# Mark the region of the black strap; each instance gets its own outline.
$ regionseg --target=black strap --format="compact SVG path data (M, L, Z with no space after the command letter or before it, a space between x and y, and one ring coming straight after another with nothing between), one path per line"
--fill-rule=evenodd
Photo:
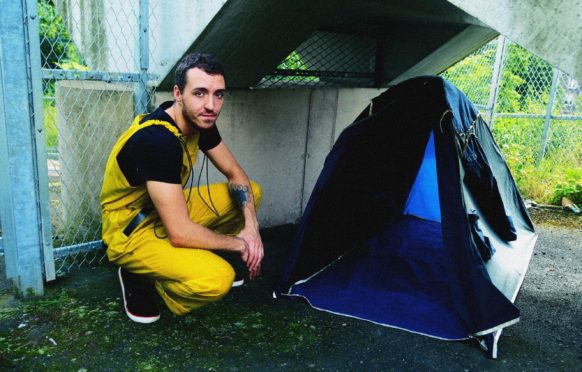
M495 248L491 244L489 237L487 237L479 227L479 215L474 211L470 212L472 213L468 213L468 217L470 224L470 228L473 238L473 240L483 260L484 261L488 261L492 257L495 252Z
M130 222L127 226L123 231L124 234L129 237L132 232L140 225L152 211L154 209L151 207L144 207Z

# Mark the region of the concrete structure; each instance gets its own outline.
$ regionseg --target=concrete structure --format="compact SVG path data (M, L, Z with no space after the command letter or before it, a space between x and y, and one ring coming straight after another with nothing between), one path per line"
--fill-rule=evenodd
M219 129L224 140L251 178L263 185L263 200L259 215L261 226L266 227L296 222L300 217L323 165L325 157L341 131L355 119L369 102L369 99L379 94L378 89L302 89L248 91L237 88L228 92L223 110L218 122ZM210 163L209 182L225 182L224 177ZM172 99L171 94L165 92L156 94L157 104ZM196 184L202 162L201 155L194 171ZM207 184L203 174L201 184Z
M99 82L61 81L56 84L55 94L59 140L60 168L60 200L62 204L61 221L53 221L55 226L61 226L64 242L82 239L100 240L101 211L99 197L106 161L115 141L133 120L133 86L129 84L111 84Z
M72 37L91 70L115 72L128 72L136 70L138 37L139 11L135 1L130 2L117 0L55 0L58 11L63 18ZM149 9L150 9L149 20L150 28L149 39L151 63L149 72L161 76L166 76L177 60L183 56L188 48L200 34L227 0L177 0L170 2L159 0L150 0Z
M371 99L381 92L377 89L354 88L336 89L302 89L252 91L240 89L229 90L223 111L218 123L222 136L250 177L262 185L264 197L259 217L262 226L267 227L296 222L300 217L323 165L325 158L341 131L354 120ZM62 81L56 85L57 115L61 166L60 179L62 209L62 230L66 240L82 237L95 240L100 221L99 194L107 157L115 141L133 119L133 97L131 84L111 84L96 82ZM225 182L224 178L210 162L209 182ZM173 98L170 92L157 92L155 105ZM194 173L196 186L202 162L200 155ZM200 184L207 184L204 175ZM58 226L61 221L53 221Z
M447 0L451 3L480 20L489 27L522 46L578 80L582 80L582 2L578 0L489 0L485 1L465 0Z
M316 31L334 32L369 38L377 42L376 59L380 85L385 86L416 74L438 73L500 33L535 53L574 77L582 80L582 18L579 0L535 0L487 1L465 0L368 0L350 1L318 0L273 1L255 0L178 0L169 5L161 0L151 0L149 20L152 31L149 40L151 51L150 72L161 78L161 88L170 88L172 72L179 58L187 52L204 50L217 54L227 65L233 87L247 87L255 84ZM57 7L91 69L116 72L133 71L136 60L138 12L133 3L115 0L89 1L56 0Z
M229 0L190 47L189 51L209 51L218 55L226 64L231 76L231 85L239 87L252 86L316 31L333 32L371 38L377 42L376 56L379 85L385 86L416 74L434 74L442 71L501 32L515 42L528 47L566 72L582 80L580 68L582 41L580 5L578 0L547 0L542 3L535 0L494 1L456 0L451 1L421 0L364 0L356 1L302 0L279 2L248 0ZM162 78L161 87L168 88L173 77L169 74Z
M231 86L246 87L255 85L261 78L269 73L289 54L316 31L320 31L354 35L373 39L377 45L375 52L376 68L379 85L385 86L459 34L466 33L480 36L469 38L457 38L454 48L464 52L453 54L438 67L445 68L497 35L495 31L485 27L478 21L446 1L408 0L395 0L391 1L369 0L354 1L302 0L280 2L245 0L230 0L221 9L217 15L190 47L188 51L209 51L219 56L226 65ZM165 89L170 87L172 74L163 77L160 87ZM433 73L437 71L426 69L421 73Z

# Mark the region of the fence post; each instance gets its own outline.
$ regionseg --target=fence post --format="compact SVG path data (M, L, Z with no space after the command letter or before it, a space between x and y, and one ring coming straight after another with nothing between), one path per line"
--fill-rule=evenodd
M490 89L487 106L489 111L489 124L490 128L493 128L494 122L494 117L497 99L498 97L499 86L501 79L502 68L506 50L506 39L502 36L498 37L498 42L494 64Z
M52 250L50 226L50 217L48 211L48 174L46 160L42 95L40 50L38 17L36 0L12 1L3 7L0 17L0 180L0 211L3 227L3 243L5 251L7 277L13 279L21 295L34 294L43 294L43 260L45 265L44 269L47 280L54 278L54 262L52 258Z
M553 76L549 100L546 112L543 132L541 141L541 145L540 150L536 164L539 166L544 155L546 149L549 132L554 101L556 96L557 89L557 85L559 80L560 71L554 67L554 71Z
M138 30L139 34L138 41L138 45L139 53L137 53L138 60L137 61L140 77L140 81L136 84L135 97L135 114L141 114L146 112L148 108L148 87L149 51L149 0L139 0L139 13Z

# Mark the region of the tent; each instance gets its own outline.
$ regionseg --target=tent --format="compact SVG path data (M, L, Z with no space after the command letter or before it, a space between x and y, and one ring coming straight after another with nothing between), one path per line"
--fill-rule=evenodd
M446 340L477 338L490 357L497 358L497 344L503 328L519 321L519 311L513 303L524 278L537 236L515 183L487 125L466 96L449 82L439 77L428 76L411 79L392 87L372 101L353 123L342 132L328 156L300 222L276 294L303 298L314 308Z

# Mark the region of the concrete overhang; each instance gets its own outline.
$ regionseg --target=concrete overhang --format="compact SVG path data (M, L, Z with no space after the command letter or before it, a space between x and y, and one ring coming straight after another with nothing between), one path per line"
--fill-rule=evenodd
M440 72L495 37L498 33L457 7L444 0L363 0L357 1L311 0L278 1L260 0L228 0L185 52L208 52L216 55L225 63L228 86L242 88L251 87L278 66L280 62L316 31L328 32L372 38L376 41L376 63L377 85L386 86L410 74L432 74ZM175 64L161 80L159 89L171 89Z
M261 0L228 0L221 8L185 52L205 51L216 54L226 65L229 87L252 87L264 76L270 73L287 56L316 31L329 32L373 38L376 42L376 86L386 86L415 75L439 73L501 33L578 79L582 79L582 25L580 0L396 0L303 0L283 1ZM172 86L174 66L167 66L161 75L160 89L168 89Z
M577 0L447 0L451 3L477 18L489 27L496 30L501 34L552 64L576 79L582 80L582 0Z
M383 87L414 75L439 73L481 46L499 33L549 62L574 78L582 81L582 0L192 0L174 0L170 6L159 0L150 0L149 73L156 77L152 84L164 89L171 89L175 65L187 52L202 51L215 53L226 63L228 87L254 87L261 78L270 73L294 50L303 60L314 55L324 55L332 47L350 55L353 69L348 71L373 75L367 83ZM88 67L96 71L122 72L135 71L139 58L132 36L140 35L135 3L112 0L88 0L79 2L53 0ZM322 66L323 61L310 62L306 69L330 72L329 66ZM340 86L350 81L328 74L325 78ZM332 63L337 72L346 72ZM335 57L328 54L326 64Z

